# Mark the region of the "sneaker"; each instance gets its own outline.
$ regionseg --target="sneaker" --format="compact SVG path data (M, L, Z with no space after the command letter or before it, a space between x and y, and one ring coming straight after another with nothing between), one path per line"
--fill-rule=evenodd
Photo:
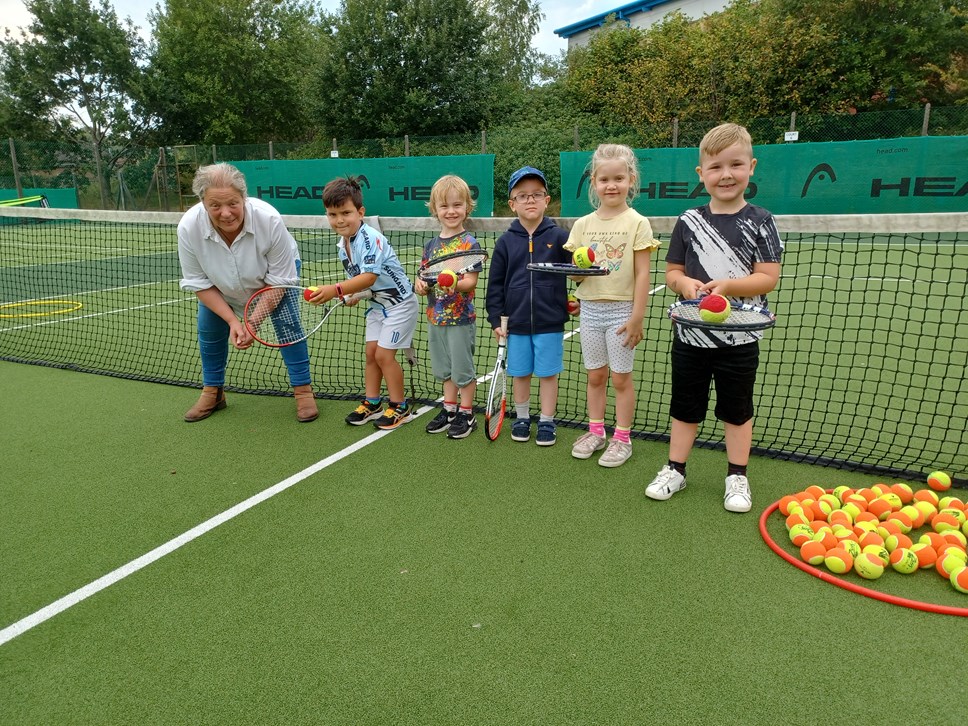
M473 431L477 429L477 420L474 414L458 413L450 425L447 437L450 439L459 439L466 438Z
M684 476L671 466L665 465L658 473L652 482L646 487L645 492L646 496L655 500L664 501L672 497L676 492L680 491L686 487L686 481Z
M623 442L613 438L609 443L605 451L598 460L599 465L605 467L614 468L622 465L632 456L632 447L631 443Z
M396 409L388 406L374 423L375 427L382 430L391 430L413 419L414 414L411 406L402 409Z
M606 438L587 432L577 439L573 445L572 452L573 457L581 459L588 459L596 452L606 447L607 442Z
M726 485L724 500L724 508L728 511L740 513L744 513L750 511L751 507L751 494L747 477L742 475L732 475L727 477L725 481Z
M531 423L530 419L515 419L512 425L511 437L513 441L520 442L525 442L529 441L531 434Z
M457 414L442 408L434 419L429 422L426 427L426 432L432 434L447 432L453 423Z
M553 446L556 442L556 426L554 422L550 421L538 422L536 437L536 444L540 446Z
M364 400L355 410L345 417L345 423L353 425L361 425L369 421L379 417L382 413L381 404L371 405L368 401Z

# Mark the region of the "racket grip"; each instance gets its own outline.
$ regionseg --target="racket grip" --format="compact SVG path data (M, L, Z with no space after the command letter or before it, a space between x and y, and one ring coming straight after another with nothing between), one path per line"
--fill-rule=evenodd
M500 321L500 329L503 337L506 337L507 333L509 318L508 316L501 316Z

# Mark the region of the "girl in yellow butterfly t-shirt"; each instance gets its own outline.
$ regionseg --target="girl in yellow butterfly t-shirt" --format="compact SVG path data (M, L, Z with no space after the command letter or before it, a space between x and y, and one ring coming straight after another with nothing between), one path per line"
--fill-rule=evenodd
M606 449L597 462L603 467L618 467L629 459L632 452L630 433L636 405L636 394L632 377L636 346L643 338L643 322L649 291L651 254L661 244L654 237L648 220L629 206L639 188L640 177L634 152L627 145L601 144L594 153L590 165L589 198L596 211L577 220L564 247L571 252L585 246L593 250L596 264L609 270L609 275L582 278L575 296L581 301L580 324L583 362L587 372L587 400L589 431L577 439L572 450L573 457L588 460L597 450ZM607 441L604 423L609 377L615 393L615 429L611 441Z

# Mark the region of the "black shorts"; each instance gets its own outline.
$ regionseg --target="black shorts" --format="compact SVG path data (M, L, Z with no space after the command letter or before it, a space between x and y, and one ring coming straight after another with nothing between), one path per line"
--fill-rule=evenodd
M758 342L733 347L715 348L703 348L689 345L674 338L671 352L672 384L671 417L686 423L699 424L705 419L708 407L711 381L715 381L716 393L715 417L729 424L742 425L753 417L753 394L759 359L759 349Z

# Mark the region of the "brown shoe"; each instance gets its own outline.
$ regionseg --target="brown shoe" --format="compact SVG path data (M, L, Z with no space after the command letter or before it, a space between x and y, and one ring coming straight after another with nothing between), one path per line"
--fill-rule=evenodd
M224 395L222 387L205 386L198 400L192 408L185 414L184 419L187 422L196 422L204 419L212 415L215 411L224 409L227 405Z
M300 422L311 422L318 418L318 410L311 385L294 386L294 395L297 406L297 420Z

